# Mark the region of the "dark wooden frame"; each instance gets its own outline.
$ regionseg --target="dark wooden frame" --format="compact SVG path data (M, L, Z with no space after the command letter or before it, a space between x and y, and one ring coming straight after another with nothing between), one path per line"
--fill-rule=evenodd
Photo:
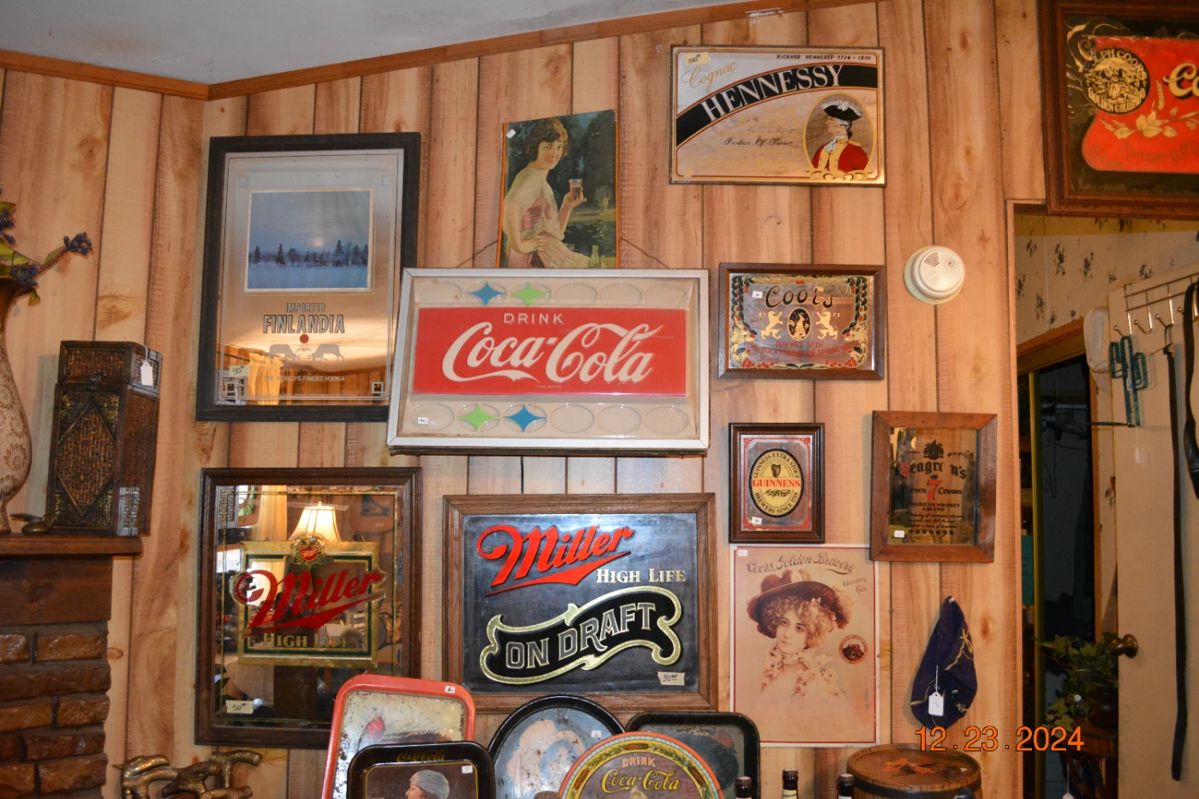
M720 263L713 325L718 331L718 344L714 349L715 370L718 378L849 379L874 380L884 378L886 354L886 266L765 263L733 263ZM873 307L869 323L871 331L870 341L869 368L797 368L781 367L729 368L727 355L730 344L730 281L732 272L797 276L809 275L834 276L866 276L872 279L874 291Z
M672 726L705 726L713 730L721 728L732 729L744 737L745 761L740 763L739 776L750 776L753 781L753 797L760 797L760 737L756 726L750 718L740 713L728 712L648 711L633 716L626 726L627 732L650 731L674 737L673 733L663 729ZM660 728L652 730L646 730L651 726ZM725 799L732 799L731 793Z
M489 799L494 796L495 777L492 760L487 750L474 741L456 741L445 743L418 743L368 746L354 755L350 762L347 784L347 799L367 799L366 780L370 769L381 766L419 767L466 761L474 766L479 791L473 798L455 795L455 799Z
M617 718L600 704L584 697L573 695L547 695L530 700L516 709L505 718L496 729L488 745L487 750L498 772L500 767L501 759L509 755L505 747L509 742L509 738L518 727L528 718L557 710L569 710L588 715L596 721L597 725L607 728L612 736L625 731ZM496 799L506 799L500 793L497 778ZM584 749L590 748L593 742L587 741Z
M201 512L198 545L199 577L198 581L195 720L195 740L199 743L218 745L240 744L323 749L328 744L329 730L323 726L266 726L218 724L214 707L216 699L212 671L216 656L215 644L217 605L215 578L217 533L216 492L218 487L234 485L280 485L306 487L339 486L395 486L401 493L404 506L399 512L399 528L395 544L397 557L403 551L404 582L392 588L398 600L404 604L401 626L404 637L403 676L417 677L420 666L419 646L421 550L420 543L421 507L420 469L411 467L299 469L274 468L266 469L221 468L203 470L200 496Z
M226 197L225 174L227 156L231 154L330 151L400 150L403 154L402 205L399 215L393 264L389 271L393 310L398 297L400 271L415 265L417 242L419 176L420 172L420 133L372 133L360 134L219 137L210 138L209 155L196 402L196 418L202 420L237 421L381 421L387 418L389 385L385 385L385 392L378 405L368 406L332 403L261 405L243 406L216 402L217 378L214 360L217 354L220 284L224 268L222 256L224 210ZM385 368L390 369L394 340L386 341Z
M729 423L729 543L824 543L823 424L759 423ZM804 475L804 494L811 505L811 531L777 529L769 527L743 527L740 510L743 502L753 502L747 486L750 464L743 463L741 457L741 442L743 438L754 436L770 437L812 437L812 462L810 472Z
M872 423L871 541L871 556L873 560L923 562L992 562L994 549L997 455L996 441L997 417L992 414L874 411ZM976 434L977 497L975 539L973 543L951 544L893 543L888 535L888 525L891 508L891 474L890 435L895 428L923 428L974 430Z
M1111 183L1118 183L1122 174L1094 171L1082 163L1081 156L1071 145L1067 129L1069 110L1066 73L1071 60L1066 41L1066 16L1089 16L1123 21L1172 25L1171 34L1183 28L1199 36L1199 11L1192 5L1164 0L1130 3L1125 0L1044 0L1039 4L1040 40L1047 204L1050 213L1116 217L1199 218L1199 193L1172 196L1163 185L1163 178L1172 183L1197 183L1199 176L1167 173L1128 173L1140 186L1097 190L1076 189L1074 175L1080 169L1099 175L1113 175Z
M454 555L462 551L465 516L503 513L618 514L691 513L696 516L696 596L701 599L698 608L683 608L696 616L697 691L689 694L677 691L589 693L585 695L617 713L649 708L716 710L719 662L716 644L716 602L701 601L717 587L714 559L715 534L712 525L714 513L714 495L710 494L665 494L449 496L444 497L444 599L443 670L448 680L461 683L464 675L463 661L464 559ZM539 691L484 693L477 688L471 691L480 714L507 713L534 698L556 689L552 684Z

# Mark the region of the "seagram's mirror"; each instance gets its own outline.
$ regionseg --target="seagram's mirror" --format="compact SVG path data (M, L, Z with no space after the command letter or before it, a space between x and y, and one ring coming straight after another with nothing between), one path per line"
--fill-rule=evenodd
M352 676L366 672L415 677L418 671L419 529L419 470L414 468L352 468L348 469L210 469L203 473L197 678L196 740L203 743L324 748L327 742L337 690Z

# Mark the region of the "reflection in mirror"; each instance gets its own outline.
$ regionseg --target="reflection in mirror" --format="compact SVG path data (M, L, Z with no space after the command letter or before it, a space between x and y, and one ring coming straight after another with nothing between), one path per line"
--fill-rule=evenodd
M413 580L415 469L301 470L224 470L206 471L202 558L205 563L201 598L200 665L198 675L197 737L201 742L323 746L327 740L336 692L347 679L364 671L415 677L417 665L415 642L403 638L404 629L413 630L419 591Z

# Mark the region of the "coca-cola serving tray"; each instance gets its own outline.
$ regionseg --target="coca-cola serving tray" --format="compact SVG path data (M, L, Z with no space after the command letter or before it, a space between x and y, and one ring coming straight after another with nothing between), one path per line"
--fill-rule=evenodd
M403 273L387 440L393 451L530 450L584 449L596 453L622 451L680 453L704 451L708 445L707 355L707 272L703 270L546 270L412 269Z

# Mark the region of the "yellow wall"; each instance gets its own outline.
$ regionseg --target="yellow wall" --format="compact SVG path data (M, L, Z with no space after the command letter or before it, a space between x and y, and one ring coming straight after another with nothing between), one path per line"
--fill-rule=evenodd
M705 458L420 457L424 483L423 677L441 676L440 498L449 493L709 491L718 495L717 520L727 518L725 428L730 421L816 420L826 424L826 525L830 543L864 543L868 536L870 411L877 409L991 412L1000 415L996 562L988 565L883 564L880 569L881 728L884 741L914 741L916 723L906 708L913 675L942 596L952 594L962 603L974 633L980 690L967 721L1015 734L1019 686L1014 395L1014 302L1005 199L1041 200L1039 76L1029 51L1036 35L1034 0L895 0L704 25L522 51L209 102L11 71L4 74L0 122L0 189L19 205L16 233L23 250L47 252L65 231L87 230L98 247L89 259L74 258L43 277L41 306L14 310L7 340L38 451L29 483L11 508L42 510L58 341L66 338L140 340L165 354L152 530L141 559L119 562L110 653L114 676L108 752L114 763L134 754L163 753L179 764L203 752L192 743L198 470L207 466L386 465L418 462L387 455L382 423L196 423L193 418L205 143L210 136L407 130L422 134L420 265L493 265L502 121L616 107L620 129L622 234L627 267L716 268L722 260L887 265L889 285L887 379L881 382L713 381L712 448ZM668 185L669 46L682 43L865 46L885 48L887 175L886 189ZM933 242L951 246L965 258L970 273L960 298L936 309L916 302L903 290L902 264L914 249ZM256 797L312 797L319 783L323 752L271 750L250 780ZM771 749L763 754L763 795L777 795L781 767L801 769L801 795L829 795L847 750ZM986 796L1015 796L1018 760L1003 750L982 756ZM728 563L723 545L718 554L720 696L728 705Z

